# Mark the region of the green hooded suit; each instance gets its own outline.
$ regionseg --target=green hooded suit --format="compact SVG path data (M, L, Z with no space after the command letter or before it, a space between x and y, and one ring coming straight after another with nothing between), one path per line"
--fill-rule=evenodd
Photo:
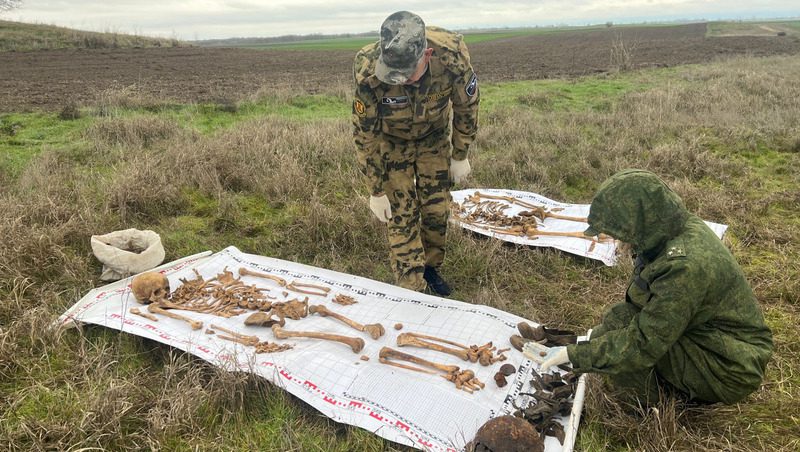
M729 251L703 221L687 211L680 198L652 173L640 170L624 170L605 181L593 199L588 220L592 230L608 234L617 239L631 244L637 255L636 267L624 302L611 307L589 341L568 346L567 352L576 372L595 372L608 374L615 384L630 388L651 400L657 388L656 381L666 382L691 398L702 401L733 403L742 399L759 387L773 347L771 332L765 323L753 293L740 268Z

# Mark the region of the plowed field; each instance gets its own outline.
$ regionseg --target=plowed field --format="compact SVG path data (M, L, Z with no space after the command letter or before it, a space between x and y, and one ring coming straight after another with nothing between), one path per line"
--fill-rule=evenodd
M291 88L312 93L323 91L332 86L350 84L353 51L323 51L259 50L193 47L103 50L67 50L0 53L0 112L21 111L35 109L60 109L69 99L81 103L89 101L107 88L134 85L141 91L178 102L218 101L224 99L235 99L260 90ZM790 36L750 36L705 38L706 24L676 26L564 31L477 43L470 47L474 67L483 82L576 76L613 70L622 63L631 68L705 62L718 57L747 54L751 55L800 54L800 39Z

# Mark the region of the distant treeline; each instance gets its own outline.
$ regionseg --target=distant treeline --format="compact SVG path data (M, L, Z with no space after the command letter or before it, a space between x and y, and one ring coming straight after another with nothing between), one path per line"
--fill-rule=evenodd
M275 37L262 37L236 38L201 40L191 41L192 44L207 47L240 47L263 46L273 44L291 43L298 42L323 40L334 39L359 38L378 38L377 32L366 32L364 33L322 34L318 33L303 35L287 35Z

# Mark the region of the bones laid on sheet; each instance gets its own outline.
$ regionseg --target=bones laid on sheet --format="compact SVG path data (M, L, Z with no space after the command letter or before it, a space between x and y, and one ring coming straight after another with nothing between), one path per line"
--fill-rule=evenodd
M560 215L541 206L537 206L509 196L497 196L476 192L473 196L467 197L461 205L454 203L452 209L455 217L463 223L483 228L492 232L526 237L533 240L540 236L550 236L573 237L592 241L593 243L614 241L613 239L603 234L597 237L587 237L581 232L549 231L542 228L544 220L548 218L579 222L586 222L586 218ZM504 212L514 204L530 210L522 211L515 215L509 216Z

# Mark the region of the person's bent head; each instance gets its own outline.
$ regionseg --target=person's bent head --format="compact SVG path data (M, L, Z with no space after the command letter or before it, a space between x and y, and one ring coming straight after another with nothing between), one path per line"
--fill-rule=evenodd
M637 253L645 253L659 248L668 240L676 236L683 229L689 214L679 196L674 192L657 176L649 171L634 169L628 169L613 175L600 186L592 201L588 218L589 228L584 232L588 236L595 236L603 233L623 242L629 243Z

